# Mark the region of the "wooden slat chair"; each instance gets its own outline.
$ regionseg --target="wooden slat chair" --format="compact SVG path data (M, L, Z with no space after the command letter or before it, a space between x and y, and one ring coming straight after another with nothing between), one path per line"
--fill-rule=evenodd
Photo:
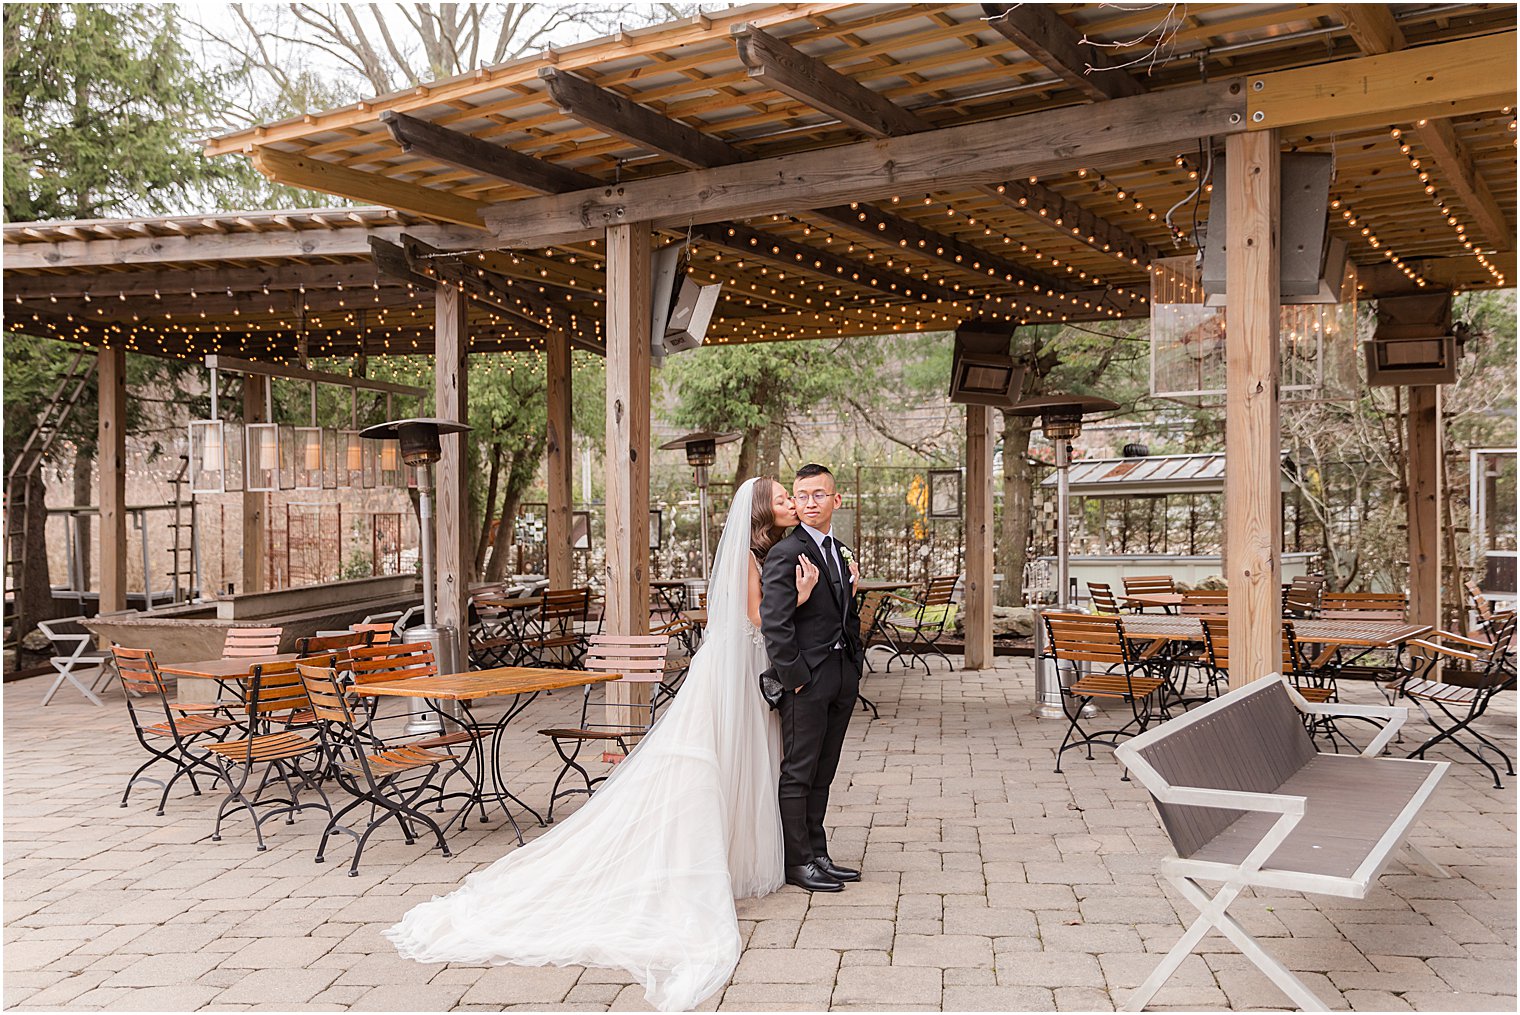
M1123 1004L1124 1011L1141 1011L1211 930L1218 930L1303 1010L1329 1010L1295 974L1264 950L1247 928L1228 913L1229 906L1247 889L1300 892L1363 899L1401 844L1441 877L1447 873L1406 839L1450 764L1378 757L1407 717L1404 708L1308 703L1276 674L1251 682L1117 747L1117 758L1149 792L1176 855L1161 861L1161 872L1200 913L1140 987ZM1377 719L1386 725L1360 756L1318 753L1305 729L1304 712ZM1219 884L1213 896L1202 885Z
M322 751L309 726L316 720L294 661L254 665L244 687L249 734L245 739L210 744L206 747L219 769L229 792L218 808L211 841L221 841L222 824L229 815L245 809L252 820L259 852L267 849L262 832L263 823L284 814L288 826L300 810L317 807L331 816L331 806L314 775L300 765L303 758L319 762ZM274 779L283 784L288 797L266 798L263 794ZM315 666L332 667L334 655L310 655L302 661ZM309 715L306 731L292 729L291 715ZM301 788L315 791L321 801L299 802ZM260 768L263 775L249 794L249 783Z
M649 703L616 706L628 710L629 722L624 724L590 723L592 684L586 684L584 691L580 722L577 727L540 729L538 734L550 739L563 764L553 785L545 822L552 823L554 804L559 797L579 793L590 795L595 785L606 779L605 775L593 778L577 760L584 744L616 744L626 756L654 723L658 709L657 695L651 693ZM591 637L585 658L585 669L590 672L620 674L619 682L653 684L656 690L665 677L665 664L670 638L666 635L628 636L595 635ZM560 788L561 784L572 769L580 775L585 787ZM567 753L566 745L574 745Z
M407 740L406 745L431 751L445 750L454 764L440 784L435 810L443 812L445 799L471 796L480 802L481 821L488 820L480 789L486 782L485 742L494 734L494 727L464 726L456 724L456 728ZM439 675L431 642L413 642L352 648L349 653L350 669L354 685L359 685ZM381 698L355 695L364 705L350 705L364 710L358 730L375 746L393 744L406 734L383 737L375 731ZM472 785L472 794L448 794L444 792L447 783L457 773ZM389 719L439 716L425 706L384 717ZM455 747L465 747L463 756L451 753Z
M222 658L252 658L278 654L283 631L282 627L234 627L227 630L222 654Z
M654 694L662 699L656 706L675 696L686 676L699 644L701 635L701 629L685 617L677 616L673 619L650 629L650 635L668 637L671 641L666 652L664 667L664 676Z
M587 643L586 627L590 620L591 592L588 586L581 588L545 591L537 614L535 628L523 644L523 649L531 665L564 668L578 668L585 655Z
M235 725L231 719L193 714L171 701L151 650L112 646L112 653L117 675L123 689L130 721L139 743L151 756L128 780L119 806L126 807L131 789L140 781L163 787L156 814L162 817L171 788L182 777L188 777L195 795L202 795L194 774L197 767L213 778L221 776L202 751L201 740L223 738ZM143 775L149 768L161 762L174 767L174 775L166 781Z
M1122 611L1117 599L1114 594L1110 584L1089 581L1087 584L1091 606L1093 613L1101 615L1119 615Z
M1474 613L1477 618L1477 626L1482 636L1491 643L1495 642L1503 623L1515 621L1515 614L1513 610L1494 611L1489 599L1475 582L1468 580L1464 584L1473 604ZM1501 656L1500 665L1509 678L1509 689L1513 689L1516 676L1515 647L1512 636L1508 641L1508 650Z
M1126 596L1139 595L1172 594L1176 592L1175 581L1171 576L1163 575L1153 575L1151 576L1136 576L1123 578L1123 582ZM1145 612L1145 607L1135 606L1135 612L1141 613ZM1161 612L1171 612L1164 608Z
M1323 703L1333 698L1335 689L1320 684L1313 669L1303 660L1292 623L1284 622L1282 626L1282 671L1305 699L1315 703ZM1204 630L1211 696L1215 696L1229 690L1229 626L1227 617L1206 616L1199 619Z
M301 661L310 661L312 657L331 656L333 661L327 664L337 669L341 679L351 679L351 669L352 649L367 647L370 643L371 633L351 630L347 632L298 638L296 642L296 654ZM302 708L285 717L287 725L308 725L315 720L309 708Z
M904 661L906 667L922 662L928 675L930 668L924 653L931 652L944 660L948 668L954 666L938 644L946 632L953 627L952 614L954 594L960 575L942 575L930 579L917 599L896 593L887 594L895 603L893 614L886 618L882 629L891 633L894 653L887 661L885 670L890 671L893 662L912 656L912 663ZM899 636L907 638L906 644L898 640Z
M1338 593L1324 592L1320 601L1320 616L1325 619L1381 620L1406 621L1408 597L1402 593L1345 592Z
M1413 701L1437 732L1408 755L1422 759L1429 749L1447 740L1485 766L1493 777L1495 789L1503 788L1497 768L1482 754L1486 747L1503 759L1506 775L1515 776L1511 756L1474 726L1499 692L1514 689L1514 681L1503 665L1515 638L1516 620L1512 612L1494 628L1495 640L1486 642L1442 631L1410 644L1416 668L1399 686L1399 694ZM1461 739L1465 733L1477 743L1471 747ZM1433 715L1429 706L1434 706L1440 716Z
M858 609L859 627L864 665L867 671L874 673L875 669L869 654L872 648L898 650L883 633L883 629L890 619L892 610L898 601L887 591L877 590L862 594ZM857 695L862 707L870 711L873 718L879 718L879 711L875 703L861 692Z
M387 821L396 820L408 845L416 841L412 821L425 826L432 832L443 857L451 856L442 828L416 805L420 799L436 791L431 783L439 768L456 760L450 754L410 744L376 750L360 731L348 699L334 669L297 663L297 671L316 718L319 741L335 782L354 799L331 815L321 837L315 860L324 863L327 844L335 831L351 836L356 844L348 875L356 877L364 849L372 833ZM361 833L342 822L350 813L368 805L370 819ZM405 786L404 781L418 776L415 782Z
M93 635L82 626L83 616L78 616L39 622L37 626L50 641L56 654L49 658L49 663L57 675L42 698L41 705L46 707L65 682L70 684L95 706L105 705L96 692L114 676L114 667L110 651L96 649ZM93 678L88 685L80 678L90 674Z
M1202 616L1200 620L1204 635L1203 669L1206 681L1205 698L1214 698L1229 689L1229 631L1228 618L1224 616Z
M1191 616L1224 616L1228 614L1229 605L1228 592L1224 590L1190 590L1182 593L1183 601L1179 609L1180 615Z
M1143 732L1155 716L1150 707L1157 702L1165 679L1144 674L1145 668L1127 642L1120 618L1085 614L1048 612L1042 615L1047 627L1049 648L1058 670L1064 666L1074 674L1075 680L1062 680L1063 706L1070 724L1056 753L1056 772L1061 773L1061 758L1066 750L1084 746L1091 761L1093 744L1115 747L1120 739ZM1081 726L1083 710L1096 699L1127 703L1132 717L1120 728L1089 732Z
M378 622L380 623L361 623L350 625L350 632L366 636L364 645L388 645L394 640L394 627L392 623Z
M1298 576L1283 586L1283 615L1302 619L1315 617L1318 613L1325 582L1324 575Z

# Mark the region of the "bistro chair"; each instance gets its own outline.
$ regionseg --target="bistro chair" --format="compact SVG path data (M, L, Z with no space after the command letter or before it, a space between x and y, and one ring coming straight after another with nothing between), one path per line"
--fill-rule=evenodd
M1126 596L1142 595L1175 594L1176 590L1175 583L1172 577L1165 575L1123 577L1123 582ZM1146 608L1137 605L1134 611L1143 613ZM1161 612L1172 612L1166 608Z
M1325 583L1324 575L1297 576L1290 583L1283 585L1283 595L1282 610L1284 616L1300 618L1311 618L1317 615Z
M1497 640L1496 635L1502 628L1504 623L1514 621L1514 610L1496 611L1492 609L1489 599L1475 582L1468 580L1464 584L1472 602L1479 632L1491 643ZM1501 665L1509 678L1508 689L1513 689L1516 676L1513 639L1508 642L1508 649L1501 658Z
M587 650L587 626L590 620L591 592L589 587L545 591L535 619L535 626L523 644L523 651L532 666L568 669L579 668Z
M1070 724L1056 753L1056 772L1061 773L1061 758L1066 750L1086 747L1088 760L1093 760L1092 748L1095 744L1115 748L1121 738L1141 734L1159 712L1151 709L1166 681L1149 675L1126 639L1121 620L1117 617L1051 612L1042 614L1047 629L1049 650L1058 670L1065 667L1075 678L1061 681L1063 706ZM1090 732L1082 726L1083 710L1097 699L1128 704L1132 718L1121 727Z
M363 851L372 833L387 821L396 820L408 845L415 843L414 822L431 831L444 858L451 856L442 828L416 805L432 788L432 779L442 765L456 761L452 755L411 744L377 749L361 733L345 691L339 684L335 669L298 663L297 671L317 721L316 727L323 754L336 783L354 799L332 814L321 838L315 860L323 864L328 840L338 831L355 839L355 850L348 874L356 877ZM367 805L370 819L361 832L344 823L345 817Z
M1228 592L1224 590L1190 590L1182 593L1183 599L1179 612L1186 616L1227 616L1229 608Z
M1119 604L1113 592L1110 584L1089 581L1087 584L1091 606L1093 613L1101 615L1118 615L1122 612Z
M250 658L265 657L279 653L279 648L283 633L283 627L234 627L227 630L222 654L222 658Z
M912 663L904 662L905 667L923 663L927 675L930 671L929 664L923 657L928 651L938 656L953 670L953 665L938 644L945 632L953 627L953 596L959 580L959 575L943 575L929 579L921 596L915 599L898 593L887 593L895 604L894 613L885 619L881 629L891 634L893 654L887 661L885 670L890 671L893 662L912 656ZM905 645L899 637L907 639Z
M46 707L65 682L69 683L95 706L105 705L96 692L115 674L110 650L99 650L94 647L94 636L82 626L83 616L38 622L38 627L49 640L57 653L49 658L49 663L57 675L42 698L41 705ZM93 678L88 685L81 678L92 671Z
M862 594L858 608L859 628L862 650L863 663L867 671L874 673L875 669L870 660L869 652L873 647L900 651L884 630L897 599L886 590L877 590ZM875 703L861 692L857 698L864 709L868 709L874 719L879 717L879 711Z
M553 823L553 806L559 797L579 793L591 794L595 785L606 779L605 775L593 778L578 760L580 752L585 744L603 744L605 750L615 743L626 757L655 721L660 695L651 692L649 704L635 703L608 706L625 712L625 723L590 723L592 683L585 686L579 724L576 728L540 729L538 734L550 739L563 764L552 788L545 823ZM668 635L628 636L593 635L584 660L588 672L619 674L619 682L631 684L655 684L654 692L665 678L666 655L670 640ZM560 789L561 784L572 769L579 774L584 786ZM636 721L642 713L643 721Z
M665 654L664 676L654 692L656 696L667 699L674 697L688 673L691 661L700 643L701 631L696 624L681 615L650 629L650 635L670 638L670 644Z
M1503 760L1506 775L1515 776L1511 757L1474 726L1499 692L1514 689L1514 680L1504 665L1515 638L1516 616L1509 612L1496 623L1493 641L1484 641L1440 631L1428 638L1410 642L1415 667L1399 687L1399 694L1413 701L1437 733L1411 752L1410 757L1423 758L1427 750L1447 740L1488 769L1498 790L1503 787L1497 768L1482 754L1486 748ZM1464 734L1476 742L1471 746L1462 740ZM1440 715L1432 714L1431 705Z
M237 811L246 810L252 820L259 852L267 849L261 830L264 822L283 814L289 826L301 809L319 808L331 815L331 807L319 783L301 765L302 759L321 760L321 746L309 731L315 718L294 661L255 665L246 683L245 697L249 734L245 739L208 744L207 748L229 791L218 809L211 841L220 841L223 821ZM302 661L314 666L332 667L333 655L311 655ZM282 783L289 796L266 799L263 793L274 782ZM299 802L302 787L317 792L321 802ZM292 728L292 716L305 716L305 732ZM250 795L248 785L258 771L263 772Z
M1374 621L1405 621L1409 597L1402 593L1385 593L1355 592L1329 593L1322 593L1320 604L1320 616L1325 619L1344 619Z
M111 651L118 678L123 688L129 719L139 743L151 756L128 780L120 806L126 807L131 789L140 781L163 787L156 814L162 817L171 788L182 777L188 778L196 796L202 794L194 775L197 767L215 779L221 776L202 751L200 740L221 739L235 725L231 719L191 714L170 699L151 650L113 646ZM170 765L175 772L166 782L143 775L149 768L161 762Z

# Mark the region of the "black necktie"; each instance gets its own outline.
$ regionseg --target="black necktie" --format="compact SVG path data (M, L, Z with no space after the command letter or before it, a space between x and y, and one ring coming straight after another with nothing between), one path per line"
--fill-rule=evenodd
M835 550L835 544L831 536L825 536L822 542L823 553L830 576L833 582L836 599L843 600L843 583Z

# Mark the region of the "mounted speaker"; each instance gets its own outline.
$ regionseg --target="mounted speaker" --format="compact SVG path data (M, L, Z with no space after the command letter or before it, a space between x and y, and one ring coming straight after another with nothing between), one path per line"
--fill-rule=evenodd
M687 248L686 243L675 243L656 251L653 256L652 271L653 292L652 297L651 339L653 355L658 359L666 354L696 348L702 344L722 288L721 284L700 285L686 272Z
M1377 305L1377 327L1371 340L1364 343L1369 385L1376 386L1430 385L1455 383L1461 349L1451 317L1452 296L1448 293L1379 298Z
M1281 155L1280 242L1280 302L1285 305L1332 304L1342 302L1342 287L1346 275L1347 247L1345 241L1328 235L1329 190L1332 178L1332 155L1315 153L1285 153ZM1208 218L1201 281L1208 306L1224 306L1226 289L1227 177L1224 158L1216 155L1212 179L1214 187Z
M960 404L979 404L1002 408L1010 407L1019 399L1023 385L1024 367L1015 363L1010 354L1011 335L963 324L955 333L949 400Z

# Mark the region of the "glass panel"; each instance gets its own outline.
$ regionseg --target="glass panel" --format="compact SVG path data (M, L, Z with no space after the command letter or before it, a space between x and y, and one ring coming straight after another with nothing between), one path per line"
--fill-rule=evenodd
M289 425L279 425L277 431L278 435L279 471L278 477L280 489L287 490L294 489L296 484L296 472L298 460L295 428Z
M278 443L278 425L271 423L259 423L246 425L247 470L246 490L253 492L266 492L278 489L280 465Z
M298 427L293 429L293 451L295 459L293 474L294 488L306 490L320 489L322 485L323 459L323 433L320 428L310 427Z
M323 489L334 490L339 487L340 469L338 450L338 431L331 429L323 429L322 434L322 454L323 458L322 485Z
M193 494L221 493L225 491L225 478L226 462L224 425L221 420L192 420L189 424L189 457L190 489Z
M243 424L223 421L223 449L225 457L224 479L226 492L240 492L244 489L246 478L245 472L246 444L245 428Z

